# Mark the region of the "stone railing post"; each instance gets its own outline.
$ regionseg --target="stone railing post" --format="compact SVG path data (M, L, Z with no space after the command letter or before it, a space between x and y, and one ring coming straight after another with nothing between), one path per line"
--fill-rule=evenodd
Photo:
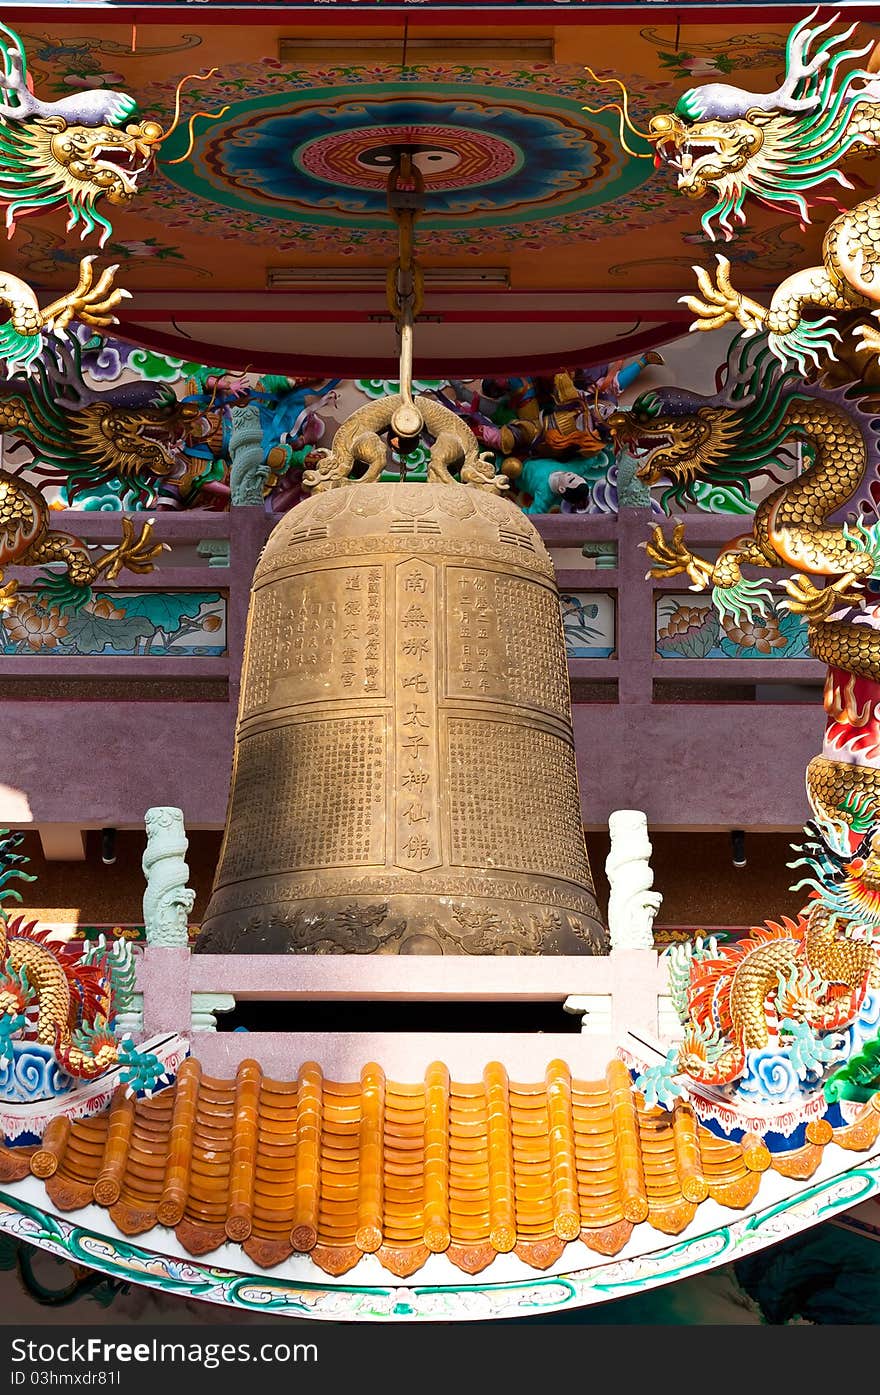
M188 846L182 809L160 806L148 810L146 816L147 843L142 863L147 882L143 900L143 912L147 944L140 981L143 986L142 1024L146 1031L216 1032L216 1013L235 1009L235 997L227 993L191 992L189 976L190 953L188 931L188 920L196 894L187 884L189 872L185 857Z
M138 978L143 991L143 1026L147 1035L167 1031L189 1032L191 1026L192 998L189 982L188 918L196 895L187 885L189 871L185 858L188 842L185 832L182 812L179 808L161 806L148 809L145 819L147 838L142 864L147 883L143 899L143 916L147 941Z
M609 818L611 846L605 866L610 888L608 919L612 950L653 949L653 923L662 901L662 895L653 889L653 872L650 865L652 847L648 835L646 814L637 810L616 810Z
M189 871L185 858L188 842L184 828L183 812L179 808L159 806L148 809L145 819L147 838L142 864L147 883L143 898L143 913L147 945L168 948L188 948L188 920L195 898L195 892L187 886Z

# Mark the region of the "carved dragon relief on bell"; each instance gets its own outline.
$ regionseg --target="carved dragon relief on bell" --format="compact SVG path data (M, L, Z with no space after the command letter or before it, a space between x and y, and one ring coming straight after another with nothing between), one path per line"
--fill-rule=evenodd
M212 896L196 946L199 952L585 954L605 952L582 829L563 634L553 567L537 531L515 506L488 490L451 483L371 483L318 492L282 518L269 539L254 577L226 831Z

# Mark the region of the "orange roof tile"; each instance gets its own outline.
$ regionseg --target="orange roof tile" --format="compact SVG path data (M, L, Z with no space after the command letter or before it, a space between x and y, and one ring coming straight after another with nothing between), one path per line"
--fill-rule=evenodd
M511 1251L532 1268L547 1269L575 1238L605 1256L617 1253L640 1222L672 1235L686 1228L705 1199L741 1209L754 1199L767 1166L788 1177L806 1178L816 1171L825 1142L864 1151L880 1134L878 1097L845 1129L809 1124L804 1147L773 1156L757 1136L732 1144L703 1129L685 1102L670 1111L643 1108L622 1062L612 1060L601 1082L573 1081L565 1062L553 1061L540 1085L511 1084L501 1063L487 1065L481 1084L451 1083L445 1066L435 1062L419 1084L395 1084L374 1063L365 1067L357 1084L325 1081L317 1064L305 1063L294 1083L266 1079L256 1061L244 1061L234 1081L205 1078L195 1058L184 1061L175 1085L150 1100L127 1100L120 1089L107 1112L76 1122L55 1118L36 1148L0 1148L0 1180L18 1180L29 1173L44 1180L49 1199L60 1212L99 1203L125 1235L139 1235L158 1225L171 1228L192 1255L205 1255L228 1241L239 1243L254 1263L267 1269L300 1252L331 1275L342 1275L370 1252L398 1278L415 1273L432 1252L443 1252L461 1270L477 1274L499 1254Z

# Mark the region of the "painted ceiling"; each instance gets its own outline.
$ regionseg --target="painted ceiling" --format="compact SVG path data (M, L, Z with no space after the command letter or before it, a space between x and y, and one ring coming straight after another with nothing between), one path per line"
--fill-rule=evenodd
M425 209L418 222L417 254L427 268L448 268L452 284L430 292L417 342L424 369L500 367L500 360L601 357L611 344L629 350L680 332L688 317L676 297L692 287L692 262L710 260L713 248L698 226L701 207L677 194L671 173L622 149L615 112L588 113L615 95L588 76L586 66L627 83L637 125L673 105L686 88L730 76L757 91L770 91L780 80L788 19L755 28L754 19L700 25L651 13L649 23L585 24L515 24L503 18L494 27L427 26L425 10L379 28L339 23L248 23L246 16L199 27L199 10L189 5L177 24L102 22L70 5L39 25L17 19L37 94L48 99L92 87L124 88L135 96L143 113L167 123L181 76L218 69L189 96L189 110L226 111L215 121L200 120L189 159L185 125L163 146L159 165L131 208L114 212L114 234L104 253L122 264L118 280L135 294L122 319L126 332L165 351L187 343L186 358L210 353L230 366L313 360L326 368L341 353L352 369L371 353L386 370L396 352L380 275L396 254L396 234L386 209L386 174L399 149L410 150L425 179ZM818 245L822 232L752 204L749 229L727 248L743 290L764 290L801 264ZM46 288L66 286L81 250L55 214L21 222L4 264ZM292 293L266 289L271 268L314 268L316 281ZM508 273L510 289L454 287L455 273L483 267ZM330 284L320 272L373 268L375 290ZM880 25L863 25L864 40L880 36Z

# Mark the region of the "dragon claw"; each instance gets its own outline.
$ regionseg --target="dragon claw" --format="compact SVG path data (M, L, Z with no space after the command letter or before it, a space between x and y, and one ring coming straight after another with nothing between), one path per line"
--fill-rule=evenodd
M789 599L780 603L780 608L805 616L809 622L818 623L827 620L836 607L843 603L864 605L865 599L863 595L850 589L845 578L843 584L837 583L819 589L809 577L803 574L797 574L783 583Z
M119 264L107 267L95 282L93 266L96 254L89 254L81 259L77 286L69 294L58 299L39 314L39 326L62 338L74 316L84 323L100 328L116 322L111 310L122 300L129 297L129 293L122 288L114 287L113 282Z
M880 355L880 330L867 325L861 325L854 332L854 336L858 341L858 347L860 351Z
M700 266L693 266L701 296L687 295L678 299L698 317L690 327L691 330L708 330L718 328L735 319L750 335L763 328L766 318L766 309L750 298L744 296L733 288L730 277L730 261L720 253L716 255L717 267L714 281L707 270Z
M136 573L146 573L152 571L154 560L168 545L152 541L153 522L144 523L139 535L135 539L133 522L126 517L122 518L122 541L117 548L106 554L98 565L96 575L103 573L106 580L112 581L116 579L121 571L126 569Z
M671 540L667 541L660 526L654 527L650 539L643 544L648 555L657 565L649 570L646 577L659 579L687 573L692 583L691 589L703 592L712 582L714 568L711 564L691 553L684 542L684 526L680 524L674 528Z
M0 613L10 608L15 602L19 584L18 581L13 579L4 586L0 587Z

